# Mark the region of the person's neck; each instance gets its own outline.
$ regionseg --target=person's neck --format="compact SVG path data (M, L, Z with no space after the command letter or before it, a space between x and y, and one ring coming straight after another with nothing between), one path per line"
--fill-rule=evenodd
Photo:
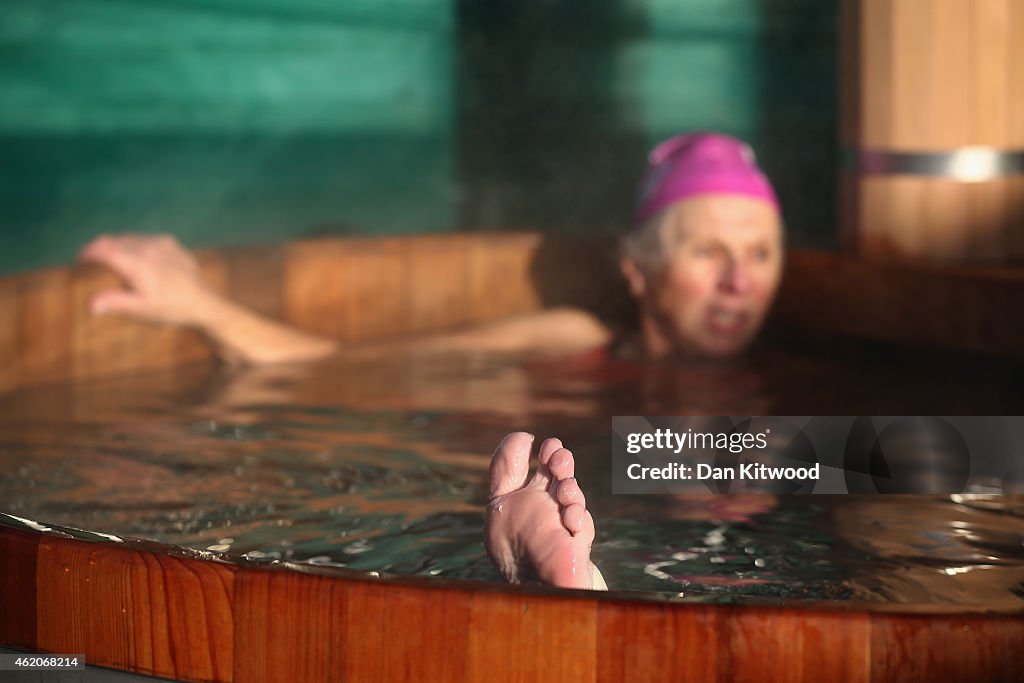
M640 319L640 339L643 351L646 357L651 360L663 360L675 355L675 348L659 324L650 314L642 313Z

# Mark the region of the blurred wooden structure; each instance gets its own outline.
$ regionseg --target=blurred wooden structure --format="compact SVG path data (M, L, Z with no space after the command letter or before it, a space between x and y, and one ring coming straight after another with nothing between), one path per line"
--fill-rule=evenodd
M346 342L359 343L464 326L557 305L582 305L611 320L628 318L631 306L615 271L613 251L595 244L545 239L534 233L476 233L398 238L319 239L272 247L226 249L201 253L203 277L213 288L263 313L309 331ZM1015 358L1024 358L1024 319L1012 313L1024 298L1024 272L1006 269L879 264L849 256L825 252L791 251L775 317L784 326ZM27 386L159 369L211 356L203 340L192 331L89 315L86 302L93 293L118 284L113 275L98 267L77 266L20 274L0 279L0 377L0 393Z
M84 653L88 663L182 680L242 683L253 681L513 681L610 682L631 681L849 681L1016 681L1024 667L1024 616L984 614L909 614L814 608L688 605L607 595L416 578L376 580L354 572L296 567L260 568L202 559L173 548L139 542L88 541L0 525L0 645L57 653Z
M847 162L841 176L841 227L847 246L866 257L933 262L1001 262L1024 259L1024 4L1016 0L843 0L840 20L842 84L840 134ZM986 177L984 170L998 156L1004 168ZM985 180L965 182L971 175Z

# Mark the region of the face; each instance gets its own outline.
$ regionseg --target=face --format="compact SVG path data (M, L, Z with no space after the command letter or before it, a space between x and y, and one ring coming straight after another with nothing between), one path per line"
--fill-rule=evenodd
M756 336L775 296L782 270L783 255L781 222L777 210L767 202L739 195L707 195L684 200L671 207L663 225L666 254L660 266L641 269L626 260L623 268L633 294L640 302L646 346L656 355L682 354L721 357L740 353Z

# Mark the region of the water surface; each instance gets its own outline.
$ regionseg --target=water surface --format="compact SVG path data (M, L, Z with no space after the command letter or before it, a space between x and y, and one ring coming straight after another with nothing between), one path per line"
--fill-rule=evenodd
M594 556L613 588L715 602L767 601L788 604L819 600L882 606L1020 611L1024 603L1024 496L723 496L689 497L612 495L610 483L610 416L614 414L1021 414L1021 400L1010 389L1014 374L981 364L945 374L888 357L783 352L737 364L698 364L670 369L609 360L601 355L556 359L409 353L340 359L305 368L234 371L201 366L165 373L29 390L0 399L0 512L28 519L264 561L284 560L383 573L499 581L480 544L488 458L501 436L515 428L560 438L577 454L579 478L599 526Z

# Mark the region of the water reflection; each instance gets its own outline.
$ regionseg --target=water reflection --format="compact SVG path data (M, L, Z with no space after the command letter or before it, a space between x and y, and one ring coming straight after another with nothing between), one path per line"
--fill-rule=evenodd
M1024 596L1024 497L975 496L795 497L753 492L727 496L611 496L609 415L625 413L798 414L827 375L857 397L882 374L856 366L777 357L762 365L697 365L669 370L589 357L565 360L411 353L397 357L366 355L304 368L266 368L248 372L214 371L208 368L29 391L0 400L0 511L26 518L262 560L278 559L380 572L498 581L480 545L488 458L499 437L514 428L560 437L577 452L577 472L599 524L595 558L613 588L658 592L710 601L773 600L841 600L1019 610ZM984 407L990 384L909 374L888 376L888 408L906 400L909 413L917 396L945 392L952 407L965 400ZM999 394L1003 412L1019 412ZM851 399L848 412L870 412Z

